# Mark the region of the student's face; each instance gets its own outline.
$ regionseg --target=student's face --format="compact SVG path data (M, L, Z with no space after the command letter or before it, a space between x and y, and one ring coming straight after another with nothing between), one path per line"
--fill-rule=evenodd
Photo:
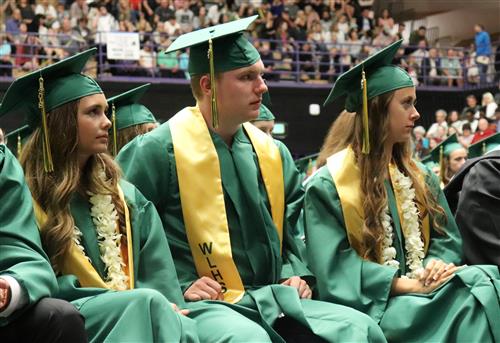
M256 121L252 122L252 124L268 135L272 137L272 133L274 126L275 121L273 120L269 121Z
M258 116L263 94L267 91L267 87L262 76L264 72L264 65L261 60L248 67L241 68L222 73L217 79L217 102L220 119L232 124L240 124L249 121L255 120Z
M464 147L463 149L458 149L452 152L449 156L449 167L450 171L453 175L457 173L466 161L467 157L467 152Z
M107 116L107 102L105 96L102 94L95 94L81 98L79 102L77 118L78 126L78 151L80 155L89 156L107 151L109 137L108 132L111 126L111 122Z
M402 143L409 140L416 120L420 119L420 115L415 107L416 95L415 87L408 87L396 90L392 99L388 107L389 125L390 131L388 139L392 143Z

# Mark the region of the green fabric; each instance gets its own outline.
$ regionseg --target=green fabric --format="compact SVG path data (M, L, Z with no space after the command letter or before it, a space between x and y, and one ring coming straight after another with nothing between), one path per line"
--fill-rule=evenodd
M499 132L473 144L468 147L468 156L471 158L477 157L481 156L494 149L500 145L500 132Z
M438 289L429 294L410 294L390 297L390 289L395 276L406 271L404 255L404 242L394 196L391 187L386 183L389 202L389 208L395 234L394 244L401 270L364 260L350 246L347 238L341 204L335 185L327 168L323 167L309 180L304 203L306 237L310 266L317 278L317 288L319 299L336 302L359 310L369 315L379 323L388 341L423 342L485 342L500 341L500 327L497 322L500 317L499 300L500 276L496 267L467 267L458 272L456 276ZM446 213L448 222L445 228L446 236L438 234L435 230L431 230L431 242L423 264L434 258L461 265L462 261L461 240L458 230L445 198L439 187L439 180L426 169L426 180Z
M0 116L1 116L13 111L22 110L27 115L26 122L31 128L35 128L41 124L41 112L38 106L39 79L41 75L44 79L45 97L44 95L46 113L67 103L92 94L102 93L102 90L95 80L81 73L87 61L98 49L93 48L60 61L16 79L9 87L0 106Z
M10 321L21 315L24 311L43 297L49 297L57 293L57 285L55 276L45 254L42 249L39 233L34 216L31 195L25 183L23 172L15 157L4 145L0 145L0 276L8 275L14 278L19 282L27 297L28 303L24 308L18 310L6 318L0 317L0 327L7 325Z
M21 141L21 145L23 146L28 139L32 133L34 131L27 125L25 125L15 130L8 133L5 137L5 138L7 142L7 146L16 157L17 155L17 150L18 140L20 137Z
M179 62L177 54L177 52L174 52L170 53L163 53L165 54L159 53L157 55L157 65L162 68L169 69L179 68Z
M139 103L140 100L144 94L150 87L151 83L148 83L108 99L109 111L112 111L112 104L115 105L116 124L117 130L119 130L136 125L147 123L156 123L156 119L150 110L145 106Z
M236 305L224 304L264 327L273 341L282 341L272 327L279 314L283 312L309 327L320 336L329 341L349 341L384 340L376 326L368 317L336 305L299 300L296 290L275 284L294 275L304 277L312 286L313 277L300 257L303 241L292 234L302 206L303 193L300 176L287 149L282 143L275 141L281 153L285 183L285 210L283 251L281 255L278 236L270 212L270 206L252 145L241 127L234 136L233 143L230 149L219 136L212 132L212 138L220 160L222 181L233 257L246 290L244 298ZM149 134L137 138L122 150L117 157L127 179L135 184L157 208L166 231L182 289L186 290L198 277L187 240L183 220L175 163L174 149L168 121ZM138 165L148 165L148 169L137 168Z
M188 72L192 75L205 74L210 72L208 55L207 55L209 47L208 40L213 39L214 68L216 73L232 70L252 65L260 59L260 55L253 45L247 39L242 32L246 30L251 23L257 18L257 15L251 17L245 18L187 33L177 38L169 47L165 52L168 53L190 47Z
M314 153L316 154L311 154L300 158L295 160L295 164L298 170L305 175L307 172L310 165L314 166L316 162L316 160L319 155L319 153Z
M135 290L124 292L113 292L95 288L79 288L74 285L74 278L66 276L60 279L61 294L80 308L81 313L86 317L87 328L92 333L91 337L96 343L105 339L111 341L197 341L196 332L202 341L244 341L253 335L259 336L259 327L254 327L241 315L221 305L209 306L203 302L192 305L184 302L173 262L160 218L151 202L147 201L135 187L127 182L120 181L129 208L131 217L135 280ZM82 231L82 244L93 265L99 274L104 278L105 270L100 255L95 228L90 215L90 204L84 199L76 194L71 203L71 210L76 226ZM190 308L189 318L173 314L167 301L175 303L181 308ZM101 313L103 304L113 309L112 314L105 312L105 319ZM88 296L100 294L96 301L88 302ZM111 328L114 328L106 339L105 332ZM234 327L224 327L227 322L234 323ZM146 304L133 299L142 297ZM149 336L152 323L154 336ZM158 313L162 306L165 313ZM103 319L108 326L102 326ZM128 328L127 321L133 322Z
M259 114L257 118L253 121L271 121L275 120L275 117L268 107L267 107L263 104L261 104L260 107Z

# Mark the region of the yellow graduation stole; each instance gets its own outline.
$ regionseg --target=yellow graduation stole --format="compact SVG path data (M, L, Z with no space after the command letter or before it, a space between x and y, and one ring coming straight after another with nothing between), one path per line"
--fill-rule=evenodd
M198 275L210 277L220 283L223 289L224 301L232 303L236 303L243 297L245 290L232 256L230 237L223 192L219 160L216 150L205 121L198 107L189 107L184 109L171 118L169 122L172 136L182 210L186 233ZM281 247L282 243L284 208L284 179L280 152L273 140L251 124L247 123L242 125L248 135L258 158L260 169L270 203L273 221L277 229Z
M362 203L364 198L361 193L360 178L360 171L355 159L355 154L351 147L349 147L331 156L327 160L327 167L332 177L339 196L348 238L350 245L357 252L359 256L363 256L365 252L363 241L364 212ZM427 214L422 222L422 230L424 238L424 251L427 252L430 238L430 232L429 217ZM397 193L395 193L399 218L402 226L405 225L404 219L400 205L402 202ZM417 203L420 213L424 213L426 209L421 206L421 202ZM390 167L390 175L393 167ZM393 177L390 178L392 183Z
M109 288L108 286L85 255L76 245L72 240L71 245L67 253L61 266L60 271L63 275L75 275L82 287L88 287ZM118 190L120 199L123 204L125 217L127 241L127 248L128 256L124 257L124 261L127 261L127 268L125 269L128 273L129 281L128 289L133 289L135 284L134 275L133 247L132 242L132 236L129 211L121 188L118 184ZM47 215L36 201L33 198L35 217L40 229L47 220ZM118 224L116 230L119 231Z

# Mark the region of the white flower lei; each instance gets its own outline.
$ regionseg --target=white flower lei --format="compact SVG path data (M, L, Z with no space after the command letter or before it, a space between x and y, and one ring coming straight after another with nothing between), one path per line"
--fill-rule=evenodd
M111 289L118 290L127 290L128 277L123 270L124 263L121 254L120 245L122 234L116 231L116 225L118 217L111 195L97 194L88 192L91 205L91 216L96 227L98 242L102 261L104 262L107 275L105 282ZM104 178L104 173L100 176Z
M406 262L409 269L409 273L406 273L406 277L413 279L417 278L423 269L423 260L425 256L423 243L419 226L419 211L415 202L415 191L412 187L412 183L411 179L400 172L398 168L394 168L393 183L395 192L403 202L400 205L403 217L401 221L402 230L405 238ZM392 245L393 241L393 231L388 205L381 216L381 220L384 231L384 238L382 245L383 264L397 268L399 267L399 262L395 260L396 255L396 251Z

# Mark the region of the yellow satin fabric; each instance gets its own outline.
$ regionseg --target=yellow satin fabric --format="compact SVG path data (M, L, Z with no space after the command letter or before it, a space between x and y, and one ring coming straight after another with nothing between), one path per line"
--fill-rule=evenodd
M210 277L220 283L223 287L224 301L236 304L243 296L245 291L237 267L233 261L228 223L225 207L219 159L207 125L198 107L188 107L176 114L170 121L170 127L173 142L180 196L186 233L198 275ZM278 149L267 136L263 136L248 124L244 126L249 136L257 156L271 207L272 216L277 228L281 245L284 209L284 184L281 157Z
M75 243L72 241L68 252L63 260L60 270L63 275L75 275L82 287L88 287L109 288L94 267L89 261L86 255L79 250ZM119 195L124 207L125 211L126 232L127 236L128 263L129 289L133 289L135 284L134 275L133 249L132 242L132 236L129 212L120 186L118 186ZM41 228L47 219L47 215L36 201L33 200L35 216L39 227Z
M327 159L327 167L332 177L339 196L348 238L350 245L357 252L359 256L363 256L365 252L363 241L364 212L362 202L364 197L361 193L360 178L360 171L356 161L354 151L349 147L333 155ZM425 216L421 229L424 237L425 251L427 251L430 232L428 215ZM396 199L401 226L405 225L399 203L401 202L396 195ZM421 214L423 209L419 207ZM402 229L403 232L407 230Z

